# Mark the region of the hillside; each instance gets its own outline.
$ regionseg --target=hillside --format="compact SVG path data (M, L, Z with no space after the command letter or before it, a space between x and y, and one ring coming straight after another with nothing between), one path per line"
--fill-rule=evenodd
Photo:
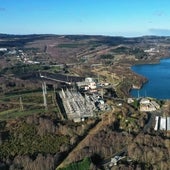
M148 79L132 72L131 67L134 64L149 63L157 63L162 58L169 56L170 48L170 37L147 36L134 38L104 36L72 35L12 35L0 34L0 149L0 169L9 170L28 170L37 169L46 170L61 169L68 167L86 166L93 170L101 169L107 169L109 164L109 160L114 157L123 153L123 159L115 166L111 165L110 169L163 169L167 170L170 166L169 162L170 152L170 143L169 132L153 130L155 124L154 119L156 115L163 116L169 116L170 110L170 106L169 101L153 100L159 104L160 109L150 113L140 111L140 99L132 99L131 103L127 102L130 97L129 92L132 87L140 88ZM62 111L60 104L64 107L64 100L59 102L58 93L63 90L70 92L81 93L83 99L80 103L72 97L74 102L83 104L87 107L86 97L92 102L92 99L97 100L92 106L96 107L93 116L89 118L83 117L81 122L75 122L67 117L66 112ZM91 89L86 91L84 87L88 82L83 80L90 77L96 84L96 89L90 84ZM77 81L83 84L82 88L79 88Z

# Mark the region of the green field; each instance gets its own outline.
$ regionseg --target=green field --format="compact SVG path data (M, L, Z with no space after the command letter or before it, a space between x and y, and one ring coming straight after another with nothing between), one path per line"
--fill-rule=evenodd
M64 168L60 168L57 170L90 170L90 166L91 162L90 158L84 158L82 161L74 163L71 163L71 164Z
M8 119L21 117L30 115L35 114L40 114L42 113L51 111L52 112L58 112L58 109L56 105L55 97L53 92L51 91L52 92L48 92L46 96L47 102L47 110L44 106L44 104L42 92L34 92L24 93L9 95L10 94L6 95L0 97L0 103L4 106L0 108L0 120L4 120Z

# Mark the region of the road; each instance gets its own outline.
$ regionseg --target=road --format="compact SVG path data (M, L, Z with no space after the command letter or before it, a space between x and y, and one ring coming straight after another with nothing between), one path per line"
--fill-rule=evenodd
M86 79L83 77L71 76L59 74L55 73L57 74L54 74L46 72L42 72L41 74L40 72L40 77L43 79L48 79L54 81L67 83L68 84L74 82L78 82L83 81Z
M76 146L75 145L73 149L72 147L72 149L65 159L59 164L61 165L58 165L57 169L58 169L65 166L66 165L70 163L72 162L70 161L77 151L79 153L81 149L85 147L86 145L87 147L87 141L90 141L91 137L91 135L93 135L97 133L99 131L103 129L103 126L108 126L110 123L110 116L109 118L110 113L109 112L104 114L103 113L102 120L98 121L88 132ZM111 120L114 122L114 119Z

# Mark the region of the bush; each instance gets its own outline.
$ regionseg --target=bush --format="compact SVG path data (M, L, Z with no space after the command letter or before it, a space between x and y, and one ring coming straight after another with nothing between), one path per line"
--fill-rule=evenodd
M114 56L110 54L105 54L107 55L101 55L100 58L103 59L114 59Z
M76 163L73 163L64 168L60 168L59 170L89 170L90 169L90 165L91 163L90 158L85 158L81 161Z

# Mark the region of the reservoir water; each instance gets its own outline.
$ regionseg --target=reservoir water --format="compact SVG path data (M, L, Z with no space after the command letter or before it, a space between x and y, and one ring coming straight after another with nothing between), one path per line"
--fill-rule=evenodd
M132 70L138 74L142 75L148 79L148 82L144 84L140 90L132 89L130 93L132 95L130 96L136 97L140 96L141 97L151 97L159 99L170 99L170 59L164 59L160 60L160 63L156 64L150 64L136 65L131 67Z

